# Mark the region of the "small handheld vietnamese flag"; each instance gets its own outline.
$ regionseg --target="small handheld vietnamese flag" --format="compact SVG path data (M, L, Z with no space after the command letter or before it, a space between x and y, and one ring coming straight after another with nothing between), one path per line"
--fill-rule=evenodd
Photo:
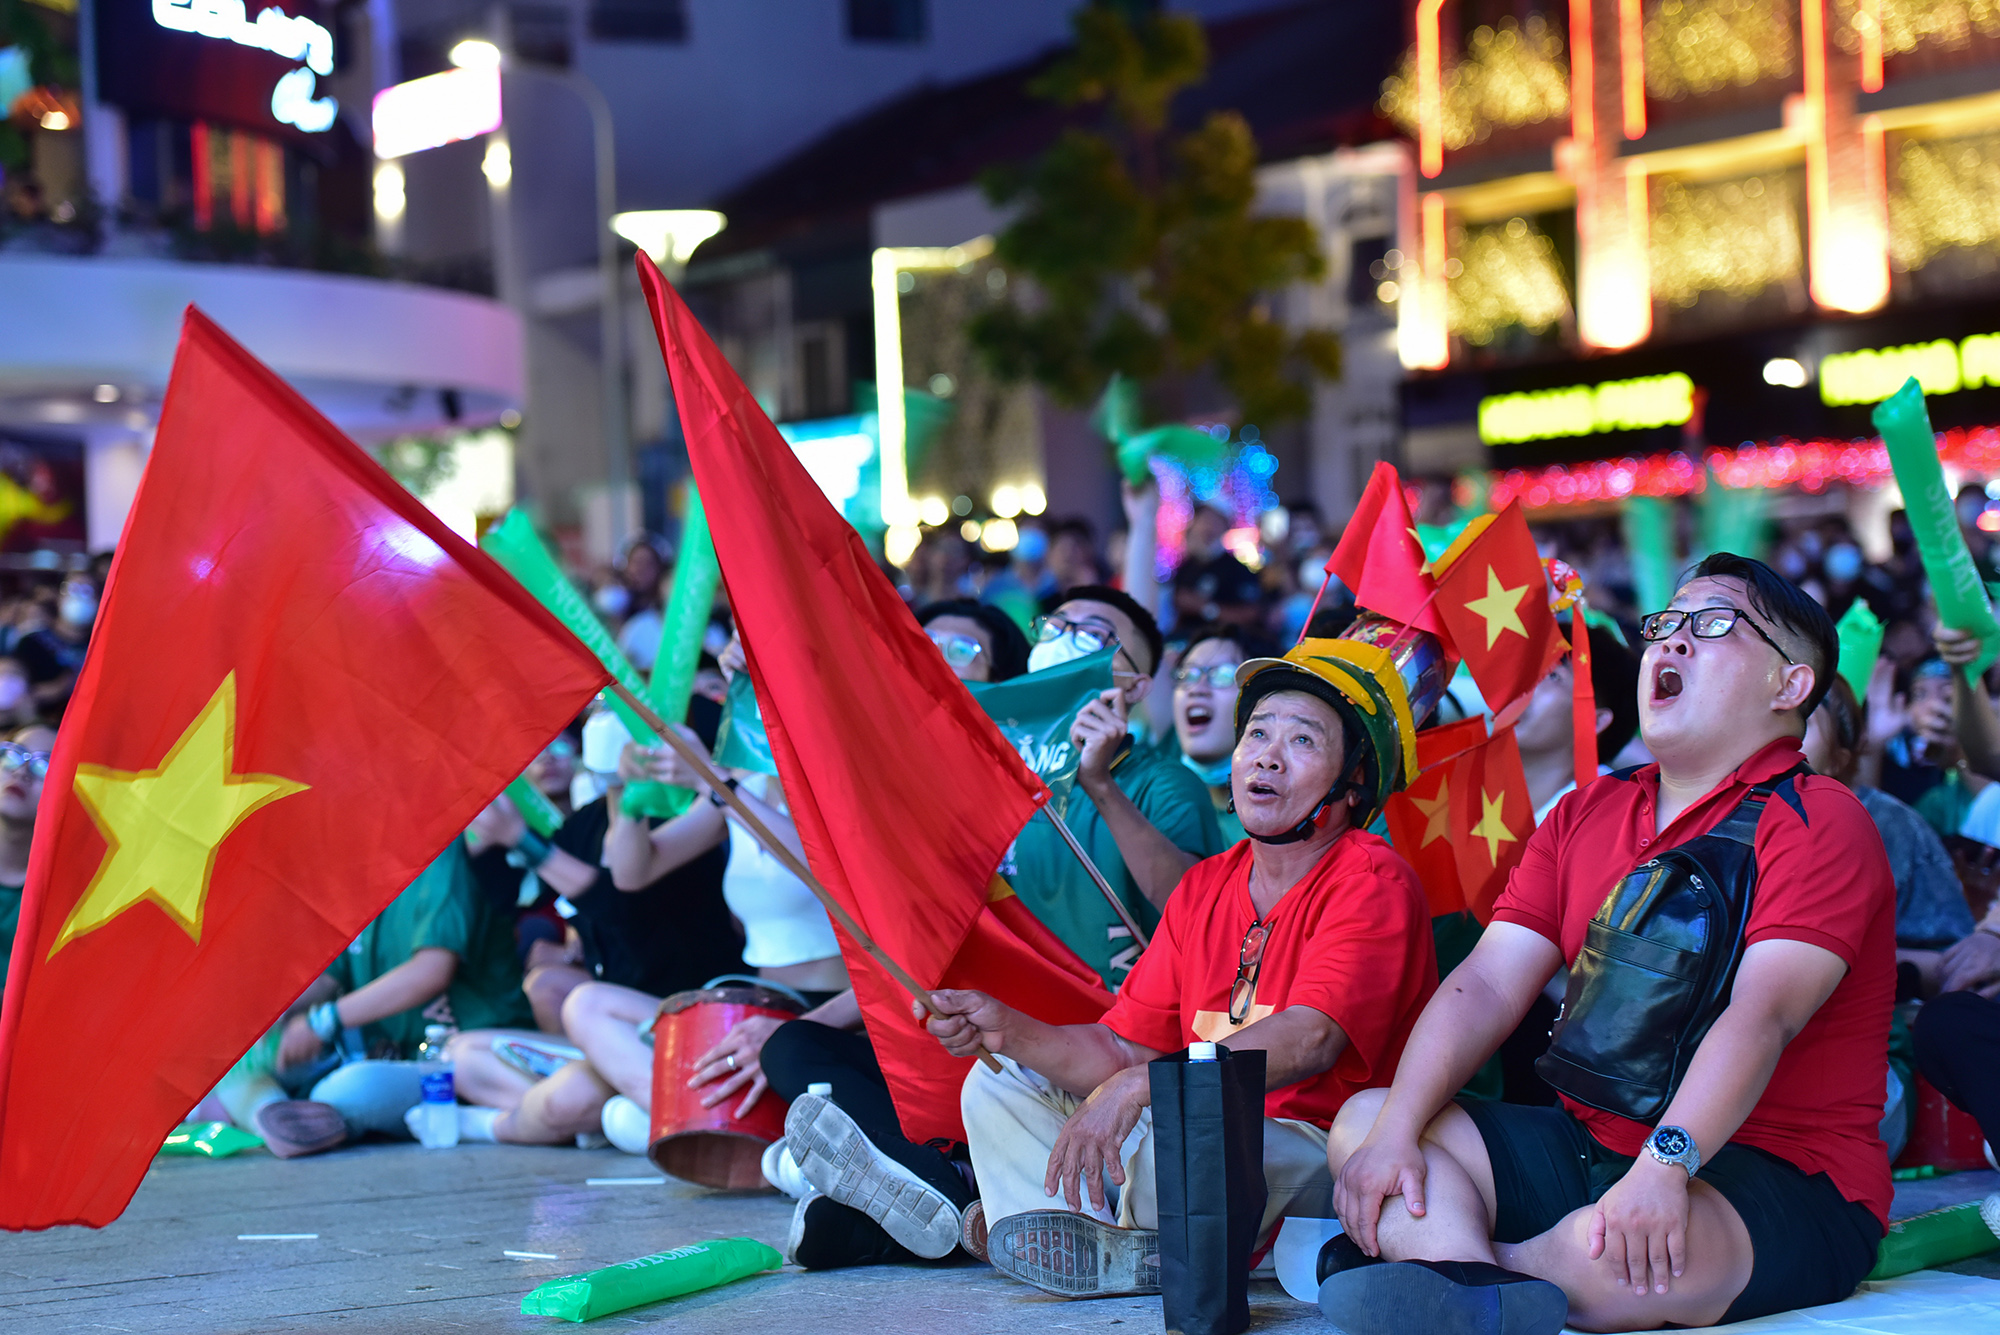
M1483 925L1490 921L1492 908L1535 828L1533 807L1513 728L1503 726L1488 742L1465 753L1452 763L1453 785L1449 803L1451 836L1465 905Z
M452 532L300 397L196 310L189 309L152 451L111 570L97 626L46 775L0 1024L0 1228L108 1224L122 1212L167 1134L342 949L517 775L608 679L593 657L499 567Z
M1416 733L1419 775L1402 791L1388 797L1383 815L1395 848L1415 870L1426 892L1431 916L1439 917L1466 911L1466 900L1459 873L1451 810L1454 771L1459 757L1487 742L1488 732L1485 716L1476 716L1445 725ZM1461 789L1466 781L1462 775L1457 781Z
M1475 682L1501 721L1511 721L1508 710L1532 691L1568 648L1549 608L1547 575L1518 503L1514 501L1489 524L1475 530L1468 528L1464 544L1442 558L1435 606Z
M1437 590L1395 467L1379 462L1325 569L1346 584L1360 607L1434 634L1447 634L1434 599Z

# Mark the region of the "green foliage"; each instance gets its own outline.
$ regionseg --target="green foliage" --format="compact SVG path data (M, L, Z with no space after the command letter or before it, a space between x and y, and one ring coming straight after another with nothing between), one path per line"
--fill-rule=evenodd
M1149 13L1134 19L1111 4L1080 8L1074 19L1076 46L1030 87L1033 93L1065 105L1104 103L1107 118L1101 130L1068 129L1037 161L991 171L983 182L990 198L1019 212L997 241L997 258L1008 270L1032 280L1033 292L996 305L971 322L970 338L999 376L1035 380L1061 401L1078 407L1095 399L1115 372L1145 384L1159 416L1180 416L1178 396L1187 379L1209 370L1234 397L1245 420L1267 424L1306 415L1312 376L1336 377L1340 364L1339 340L1322 328L1293 333L1271 318L1266 294L1324 273L1316 235L1303 219L1254 215L1258 151L1248 125L1238 113L1218 110L1190 133L1168 133L1168 109L1175 95L1206 76L1207 50L1200 24L1184 14Z
M29 54L31 76L37 84L73 89L80 87L80 68L73 35L75 20L30 7L25 0L0 0L0 47L19 45Z

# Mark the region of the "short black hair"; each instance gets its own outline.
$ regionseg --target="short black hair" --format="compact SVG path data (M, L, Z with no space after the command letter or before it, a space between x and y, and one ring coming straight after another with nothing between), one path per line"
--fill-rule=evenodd
M916 615L920 626L927 626L935 619L946 616L962 617L976 622L986 631L991 641L989 664L989 680L997 683L1026 673L1029 646L1026 635L1015 621L998 607L970 598L955 598L933 602L921 608Z
M1228 623L1210 622L1198 626L1189 633L1182 654L1182 661L1197 645L1210 640L1223 640L1237 645L1246 659L1261 657L1278 657L1281 651L1271 640L1254 629Z
M1079 585L1063 591L1057 605L1078 600L1088 600L1104 603L1117 609L1133 622L1146 642L1151 657L1143 669L1150 675L1158 669L1164 649L1164 640L1155 617L1126 592L1106 585Z
M1834 621L1824 607L1794 583L1758 559L1722 552L1709 555L1682 577L1681 586L1694 579L1723 577L1736 579L1745 584L1752 610L1807 644L1807 665L1814 670L1814 688L1798 711L1801 721L1808 719L1830 688L1838 667L1839 641Z
M1859 755L1865 734L1866 720L1866 707L1857 699L1850 685L1837 672L1824 701L1834 733L1834 740L1841 749Z

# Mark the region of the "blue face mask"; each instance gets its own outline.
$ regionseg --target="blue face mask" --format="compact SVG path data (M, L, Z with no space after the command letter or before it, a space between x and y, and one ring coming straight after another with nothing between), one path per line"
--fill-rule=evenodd
M1047 535L1039 529L1028 529L1021 532L1013 555L1018 559L1031 564L1040 562L1047 556L1049 545Z
M1829 548L1823 560L1823 567L1828 577L1837 582L1851 582L1860 575L1863 564L1862 553L1852 544L1841 543Z
M1203 762L1186 755L1182 755L1182 763L1200 778L1203 783L1212 788L1223 788L1229 785L1232 771L1233 755L1226 754L1212 761Z

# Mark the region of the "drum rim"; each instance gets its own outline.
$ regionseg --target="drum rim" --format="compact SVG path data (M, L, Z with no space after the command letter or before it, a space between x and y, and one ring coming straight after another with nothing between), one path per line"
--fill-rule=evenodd
M745 1005L783 1013L796 1017L804 1014L805 1010L795 998L772 989L742 984L733 984L725 987L690 989L671 994L660 1002L658 1013L662 1015L676 1014L703 1003Z

